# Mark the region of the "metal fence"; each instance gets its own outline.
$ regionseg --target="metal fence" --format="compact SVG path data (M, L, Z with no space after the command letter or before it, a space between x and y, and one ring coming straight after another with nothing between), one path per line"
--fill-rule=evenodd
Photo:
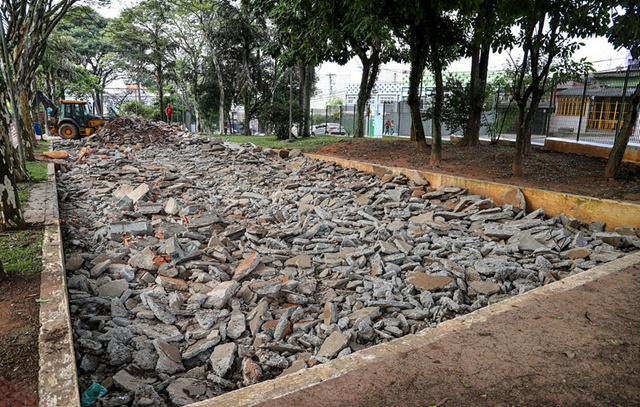
M608 145L612 145L617 134L624 124L625 116L630 106L630 98L640 80L640 71L636 69L629 69L606 72L598 72L587 75L580 81L556 86L549 109L549 117L546 132L546 136ZM634 144L640 144L640 121L635 121L630 142Z
M593 73L575 81L555 85L541 100L534 115L531 132L533 142L543 143L545 137L552 137L583 142L591 142L606 145L612 145L621 127L630 104L630 98L640 80L640 72L637 68ZM480 134L481 138L514 140L519 125L516 104L510 99L510 95L502 89L498 89L485 103ZM365 136L381 137L387 134L406 136L410 134L412 121L409 107L406 101L375 105L367 104L364 122ZM312 109L311 125L335 123L344 127L348 134L352 134L355 126L355 105L349 104L345 106L329 106L324 109ZM640 117L634 126L629 144L640 144ZM423 119L425 133L429 138L434 133L433 122L429 119ZM443 122L442 133L444 139L448 139L451 134L461 135L462 129L450 131ZM423 118L427 117L429 99L423 101Z

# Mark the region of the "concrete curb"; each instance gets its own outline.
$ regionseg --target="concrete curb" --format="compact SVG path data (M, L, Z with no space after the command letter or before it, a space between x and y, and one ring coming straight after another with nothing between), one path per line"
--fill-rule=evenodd
M80 406L80 400L70 315L69 311L62 240L61 236L54 164L48 164L48 178L46 190L45 229L43 247L43 259L44 269L41 276L40 298L47 301L40 304L39 362L40 366L39 377L39 391L40 405L49 407L58 406L73 407Z
M544 208L548 216L557 216L563 213L569 217L577 218L586 223L604 220L607 230L613 230L617 227L626 226L640 226L640 205L625 202L595 198L542 190L467 178L453 175L396 167L391 167L339 158L312 154L303 154L307 157L327 162L334 162L344 167L375 173L380 176L386 173L402 174L413 180L427 180L433 188L444 186L454 186L468 189L470 193L485 195L493 198L495 203L499 205L508 204L521 207L524 199L527 211L531 212L539 208Z
M299 391L320 385L329 380L335 379L349 373L383 361L388 358L401 354L409 354L445 337L451 337L453 341L455 334L506 312L515 312L519 309L538 303L560 293L569 291L640 263L640 253L636 253L564 279L481 309L469 314L444 322L433 328L428 328L414 335L410 335L354 353L343 358L248 387L237 390L206 401L190 404L189 407L224 407L255 406L268 401L271 405L275 405L278 400ZM363 376L362 381L371 380Z

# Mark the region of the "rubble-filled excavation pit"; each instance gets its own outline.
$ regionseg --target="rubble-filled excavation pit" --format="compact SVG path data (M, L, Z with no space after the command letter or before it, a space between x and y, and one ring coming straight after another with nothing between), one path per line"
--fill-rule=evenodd
M85 140L55 142L55 148L70 151L71 163L56 173L70 310L80 392L96 382L108 390L99 406L183 406L349 355L362 349L393 340L616 259L640 247L636 227L605 231L603 222L586 223L564 216L548 218L542 209L529 213L511 205L496 206L492 199L455 187L433 188L400 175L376 175L288 153L245 145L231 145L214 139L166 132L152 137L143 131L117 131L115 126Z

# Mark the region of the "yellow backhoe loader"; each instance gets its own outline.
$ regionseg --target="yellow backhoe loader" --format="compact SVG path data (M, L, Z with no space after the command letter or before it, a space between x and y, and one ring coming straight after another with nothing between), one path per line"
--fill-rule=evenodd
M89 136L95 133L106 124L108 120L102 117L91 114L89 103L85 101L73 100L59 100L60 108L40 91L36 91L32 105L33 110L37 110L39 104L42 103L49 113L50 121L48 125L51 134L57 134L64 139L72 139Z

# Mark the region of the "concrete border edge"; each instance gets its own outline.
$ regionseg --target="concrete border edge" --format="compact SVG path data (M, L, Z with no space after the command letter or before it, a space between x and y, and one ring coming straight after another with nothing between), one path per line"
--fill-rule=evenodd
M61 406L70 407L80 406L80 398L77 377L77 372L67 291L62 239L60 225L54 164L50 163L48 167L48 174L45 213L45 226L43 246L43 259L44 269L41 274L40 298L45 302L40 302L39 365L39 390L40 406L45 407Z

